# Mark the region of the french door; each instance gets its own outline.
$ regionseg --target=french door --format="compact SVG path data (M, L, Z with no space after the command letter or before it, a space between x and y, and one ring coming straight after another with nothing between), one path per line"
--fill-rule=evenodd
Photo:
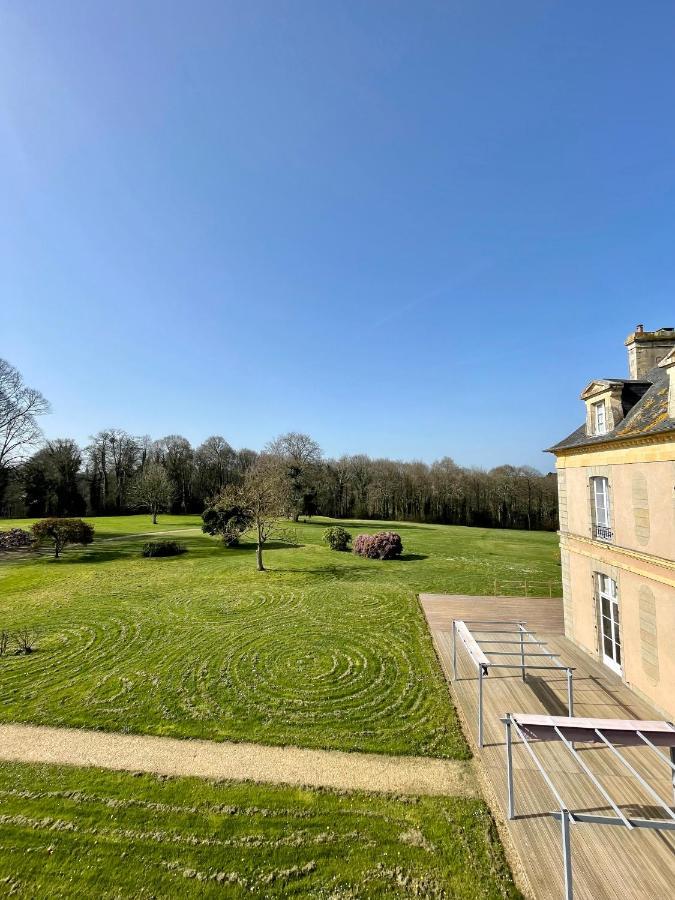
M619 621L619 606L616 581L598 572L598 586L601 638L601 656L603 663L620 675L622 671L622 663Z

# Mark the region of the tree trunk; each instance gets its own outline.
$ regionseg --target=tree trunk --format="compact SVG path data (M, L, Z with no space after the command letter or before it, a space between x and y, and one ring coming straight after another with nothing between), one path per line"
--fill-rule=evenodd
M263 550L263 544L260 525L258 527L258 540L256 550L256 563L258 571L265 571L263 563L263 558L262 554Z
M152 512L152 524L155 525L157 524L157 512L158 511L154 510Z

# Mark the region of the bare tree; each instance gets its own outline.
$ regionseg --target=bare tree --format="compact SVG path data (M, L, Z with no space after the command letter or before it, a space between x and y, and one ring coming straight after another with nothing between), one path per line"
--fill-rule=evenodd
M318 443L305 433L289 432L278 437L267 445L266 452L280 459L285 466L288 483L288 515L297 522L301 513L312 513L309 506L313 507L313 497L319 468L322 461L322 451Z
M139 471L132 483L130 491L130 497L132 504L139 508L148 510L152 517L152 524L157 524L157 517L160 512L165 511L169 508L173 497L173 489L169 476L161 464L154 462L149 462L143 469Z
M270 454L261 454L245 472L241 484L227 486L220 496L232 506L243 510L252 522L252 527L256 534L256 566L258 571L264 571L263 556L263 548L277 527L279 517L283 515L288 503L289 489L288 481L277 457Z
M196 449L194 456L198 484L203 496L210 497L215 495L227 484L235 480L237 457L235 451L223 437L215 435L208 438Z
M4 359L0 359L0 468L6 468L24 458L26 448L36 443L42 434L37 422L37 417L50 411L49 403L39 391L26 385L19 371Z
M112 428L107 431L107 437L114 474L115 490L115 507L118 514L126 504L127 498L128 486L138 465L140 456L140 450L137 440L122 429Z
M194 457L194 452L188 440L180 435L169 435L154 443L154 457L164 465L174 490L174 498L179 504L181 513L187 512L192 495L192 486L194 471L193 463Z

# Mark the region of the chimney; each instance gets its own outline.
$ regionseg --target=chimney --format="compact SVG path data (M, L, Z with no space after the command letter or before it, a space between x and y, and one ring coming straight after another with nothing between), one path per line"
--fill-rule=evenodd
M644 380L649 372L661 362L675 347L675 329L671 327L664 327L652 332L645 330L642 324L636 326L635 331L627 337L625 344L628 350L629 379L634 380Z

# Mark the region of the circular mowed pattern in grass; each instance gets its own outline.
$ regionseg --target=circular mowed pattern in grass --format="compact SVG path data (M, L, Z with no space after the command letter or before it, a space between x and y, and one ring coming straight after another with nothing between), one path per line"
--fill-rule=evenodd
M219 739L248 740L316 747L449 756L467 754L414 597L392 588L365 595L361 586L341 584L331 588L273 592L253 591L240 597L179 595L160 607L109 598L99 603L95 622L73 622L74 609L60 607L45 624L39 653L0 660L0 715L4 719Z

